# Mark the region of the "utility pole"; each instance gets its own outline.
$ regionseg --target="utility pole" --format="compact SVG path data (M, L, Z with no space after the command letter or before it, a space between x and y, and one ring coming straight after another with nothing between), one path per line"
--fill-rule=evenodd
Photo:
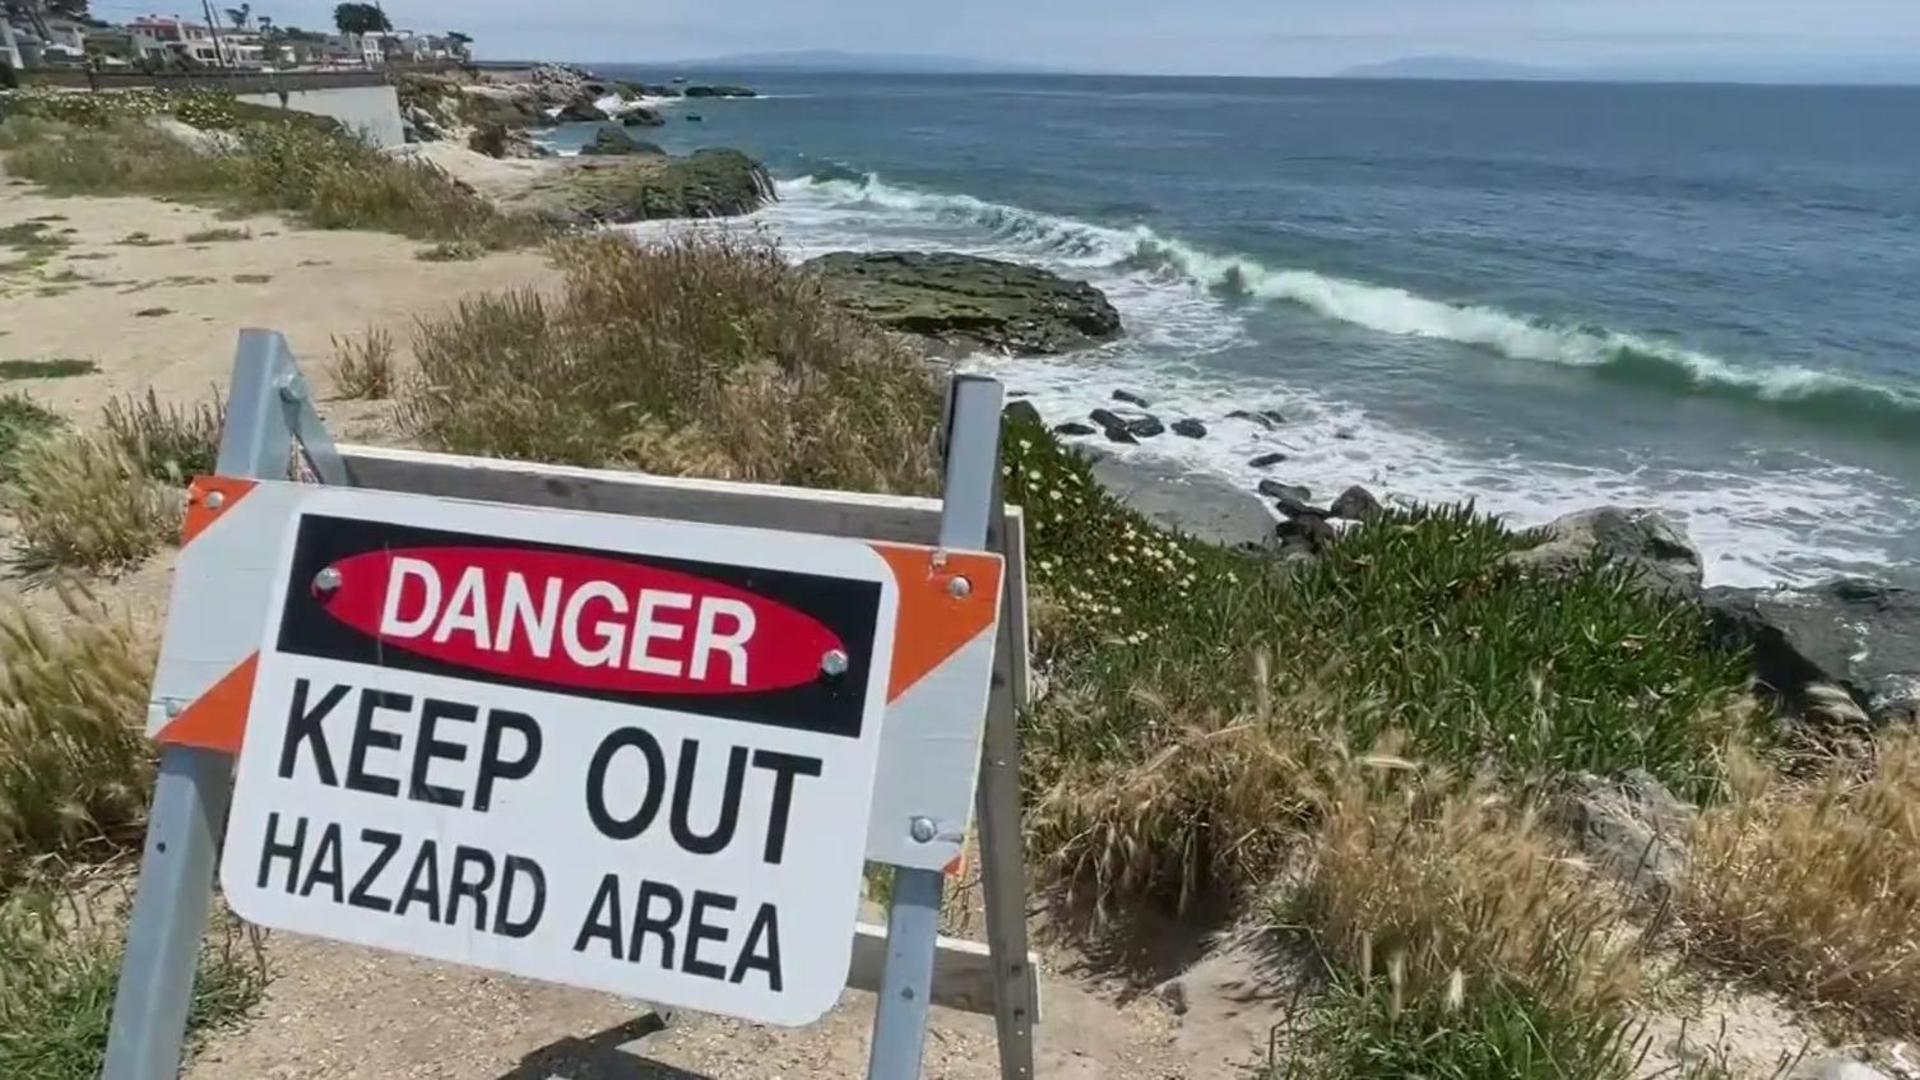
M203 0L203 10L214 46L218 66L224 69L229 66L224 48L211 4L211 0Z
M8 8L0 7L0 45L4 51L0 53L0 59L4 61L13 72L20 72L25 67L16 42Z

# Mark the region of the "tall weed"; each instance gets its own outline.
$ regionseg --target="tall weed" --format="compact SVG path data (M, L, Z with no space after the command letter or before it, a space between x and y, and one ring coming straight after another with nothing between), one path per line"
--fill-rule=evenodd
M61 569L108 571L134 566L177 537L184 514L184 491L150 477L147 464L118 444L102 436L75 434L41 439L22 448L15 457L13 482L5 490L4 504L14 517L17 528L15 560L20 570L31 575Z
M1736 748L1729 763L1730 798L1702 810L1690 848L1689 874L1678 899L1691 944L1700 954L1730 964L1809 1003L1850 1011L1874 1026L1905 1034L1920 1030L1920 733L1896 730L1881 737L1870 764L1836 759L1822 776L1806 783L1782 780L1753 755Z
M1645 1049L1626 1009L1639 989L1639 933L1627 922L1624 898L1594 875L1534 813L1489 782L1408 762L1391 742L1367 754L1338 753L1310 789L1317 826L1305 845L1303 881L1275 907L1276 924L1308 934L1329 968L1333 989L1299 1049L1295 1076L1479 1078L1483 1077L1625 1079Z
M162 403L151 388L143 398L132 395L111 400L103 407L102 422L107 439L140 464L149 477L177 485L197 476L214 474L224 422L224 406L217 388L210 399L184 407Z
M126 623L81 597L69 596L71 616L60 633L21 611L0 612L0 895L38 859L75 856L95 847L110 850L138 836L152 778L152 751L143 733L148 684L155 656L152 643Z
M773 247L761 241L720 236L686 236L644 245L616 234L567 241L553 249L566 283L556 299L524 291L470 298L447 316L419 323L413 349L420 373L402 393L401 421L425 442L457 452L584 465L618 464L653 472L878 491L927 492L934 483L934 442L941 411L933 379L917 355L826 303L815 281L788 266Z

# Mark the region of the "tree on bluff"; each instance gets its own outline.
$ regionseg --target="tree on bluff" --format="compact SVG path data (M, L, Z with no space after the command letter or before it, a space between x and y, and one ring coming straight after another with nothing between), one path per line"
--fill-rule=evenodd
M344 2L337 5L334 11L334 22L340 32L358 34L389 31L393 28L382 9L374 3Z

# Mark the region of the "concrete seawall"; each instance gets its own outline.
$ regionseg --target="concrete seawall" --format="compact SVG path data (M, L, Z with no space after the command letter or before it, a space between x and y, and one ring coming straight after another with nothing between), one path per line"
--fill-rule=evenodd
M280 107L336 119L347 130L357 134L372 146L383 149L401 145L405 142L397 94L393 86L383 83L379 85L236 94L237 100L269 107Z

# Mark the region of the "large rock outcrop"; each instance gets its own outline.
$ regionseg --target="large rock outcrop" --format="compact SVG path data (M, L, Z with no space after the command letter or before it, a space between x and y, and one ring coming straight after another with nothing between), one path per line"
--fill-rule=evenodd
M773 198L773 185L762 167L748 156L735 150L705 149L686 157L662 157L657 155L593 156L571 159L535 177L528 186L502 200L509 208L517 208L562 225L621 223L668 218L705 218L749 214Z
M1508 555L1508 562L1547 576L1570 574L1598 555L1632 570L1642 587L1684 596L1698 595L1703 581L1702 560L1684 530L1655 509L1605 506L1560 517L1543 528L1545 540L1535 547Z
M581 147L579 154L589 156L664 155L665 151L655 144L635 139L620 128L609 126L600 129L592 140Z
M889 251L832 253L810 261L805 265L819 275L832 295L849 308L882 326L964 349L985 349L1017 355L1056 354L1114 338L1123 330L1118 313L1097 287L1026 265L961 254Z
M1920 595L1911 590L1858 579L1839 579L1805 590L1763 590L1722 587L1707 590L1703 600L1719 632L1733 643L1750 648L1756 676L1773 691L1802 708L1803 715L1833 715L1833 710L1808 701L1810 691L1822 685L1841 687L1869 716L1880 722L1914 719L1920 711Z
M432 167L508 212L525 213L562 226L613 224L663 218L713 217L751 213L773 197L772 186L764 171L752 158L733 150L703 150L682 158L652 153L529 160L497 159L448 142L411 144L391 152L393 156Z

